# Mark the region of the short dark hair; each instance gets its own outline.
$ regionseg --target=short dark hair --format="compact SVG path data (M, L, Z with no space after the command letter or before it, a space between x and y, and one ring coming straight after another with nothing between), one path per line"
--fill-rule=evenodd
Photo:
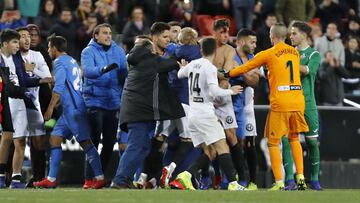
M0 40L1 46L2 46L4 42L8 42L14 39L15 39L19 40L20 38L20 34L14 30L10 29L7 29L3 30L0 34Z
M139 39L146 39L152 41L151 37L148 35L143 35L145 34L141 35L137 35L136 38Z
M242 29L241 28L237 34L236 38L239 39L243 37L254 36L256 36L256 33L253 31L249 29L245 28Z
M168 25L172 27L173 26L177 26L181 27L180 23L177 21L171 21L167 23L169 24Z
M60 12L67 11L71 12L72 15L72 11L70 7L64 7L60 10L62 11Z
M94 28L93 35L94 38L95 36L95 35L99 34L101 28L106 27L107 27L111 29L111 25L107 23L103 23L98 25Z
M221 30L219 29L225 28L225 29L230 27L230 20L225 18L221 19L219 19L214 21L213 30L216 31Z
M153 37L153 35L158 35L162 34L165 30L170 30L171 27L166 23L162 22L157 22L153 23L153 24L150 29L150 33Z
M276 14L272 12L271 12L267 14L266 17L276 17Z
M216 41L215 39L211 37L207 37L207 38L202 39L200 43L203 56L209 56L215 53L217 44L216 45Z
M47 38L47 39L51 46L56 48L59 52L66 52L67 48L67 40L64 38L65 37L52 35Z
M26 27L20 27L15 30L19 33L21 31L28 31L30 33L28 28Z
M300 21L296 21L292 23L291 26L292 27L296 28L301 32L305 33L308 36L310 36L312 29L306 22Z

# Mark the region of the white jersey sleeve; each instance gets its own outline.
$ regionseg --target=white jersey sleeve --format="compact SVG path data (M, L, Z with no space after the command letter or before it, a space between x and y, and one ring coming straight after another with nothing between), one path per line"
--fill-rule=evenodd
M36 75L41 78L46 78L51 77L51 74L49 68L46 63L44 58L40 52L32 52L34 53L34 57L36 60L36 65L33 72Z

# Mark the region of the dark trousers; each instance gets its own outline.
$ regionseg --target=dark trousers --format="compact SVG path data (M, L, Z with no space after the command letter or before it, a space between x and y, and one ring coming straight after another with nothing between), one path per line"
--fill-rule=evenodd
M105 174L105 172L112 154L114 145L116 141L117 130L118 126L118 116L119 110L106 110L98 108L89 108L87 114L87 115L91 129L91 139L95 147L98 148L100 141L101 140L103 145L100 155L102 168ZM86 158L85 165L85 179L91 179L94 177L93 172L90 165ZM101 134L102 136L102 141L101 138Z

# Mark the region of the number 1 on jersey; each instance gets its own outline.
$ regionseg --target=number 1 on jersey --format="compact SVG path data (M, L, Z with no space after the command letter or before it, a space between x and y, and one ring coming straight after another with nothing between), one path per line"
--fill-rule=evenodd
M287 61L286 67L288 68L289 66L290 72L290 83L293 83L294 82L293 69L293 64L291 60Z

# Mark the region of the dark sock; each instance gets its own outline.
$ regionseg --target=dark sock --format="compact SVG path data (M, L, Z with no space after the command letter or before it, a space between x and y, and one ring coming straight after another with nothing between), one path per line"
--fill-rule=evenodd
M5 175L6 168L6 164L0 164L0 175Z
M231 157L229 153L225 153L225 154L218 155L217 159L222 170L229 181L230 182L236 181L236 174Z
M188 142L180 141L179 143L173 159L173 161L178 167L186 157L186 156L193 147L193 146L192 142Z
M244 181L245 179L245 171L244 167L245 163L244 159L245 160L242 148L240 144L241 143L237 143L237 144L231 147L230 151L232 160L234 167L235 168L239 178L239 181Z
M209 166L210 168L210 161L205 165L204 166L201 170L201 176L202 178L206 177L210 177Z
M163 145L163 141L159 141L155 139L153 139L152 142L151 150L147 157L145 158L143 168L143 173L145 173L147 174L149 178L154 177L162 168L162 163L163 153L159 151L162 145Z
M16 175L11 178L13 181L20 182L22 177L21 175Z
M204 166L206 166L209 162L210 161L209 157L205 154L204 153L200 155L191 165L188 169L187 171L192 174L192 177L195 177L200 169L204 168Z
M40 181L45 177L46 159L45 154L45 150L38 150L34 147L32 143L31 142L30 148L31 164L33 172L33 177L35 181Z
M213 169L214 167L214 172L215 174L213 175L217 176L221 176L220 170L219 163L217 159L216 159L212 161Z
M257 155L255 146L250 143L250 145L246 145L245 148L245 150L247 161L248 166L249 170L250 182L256 183L256 175L257 159Z

